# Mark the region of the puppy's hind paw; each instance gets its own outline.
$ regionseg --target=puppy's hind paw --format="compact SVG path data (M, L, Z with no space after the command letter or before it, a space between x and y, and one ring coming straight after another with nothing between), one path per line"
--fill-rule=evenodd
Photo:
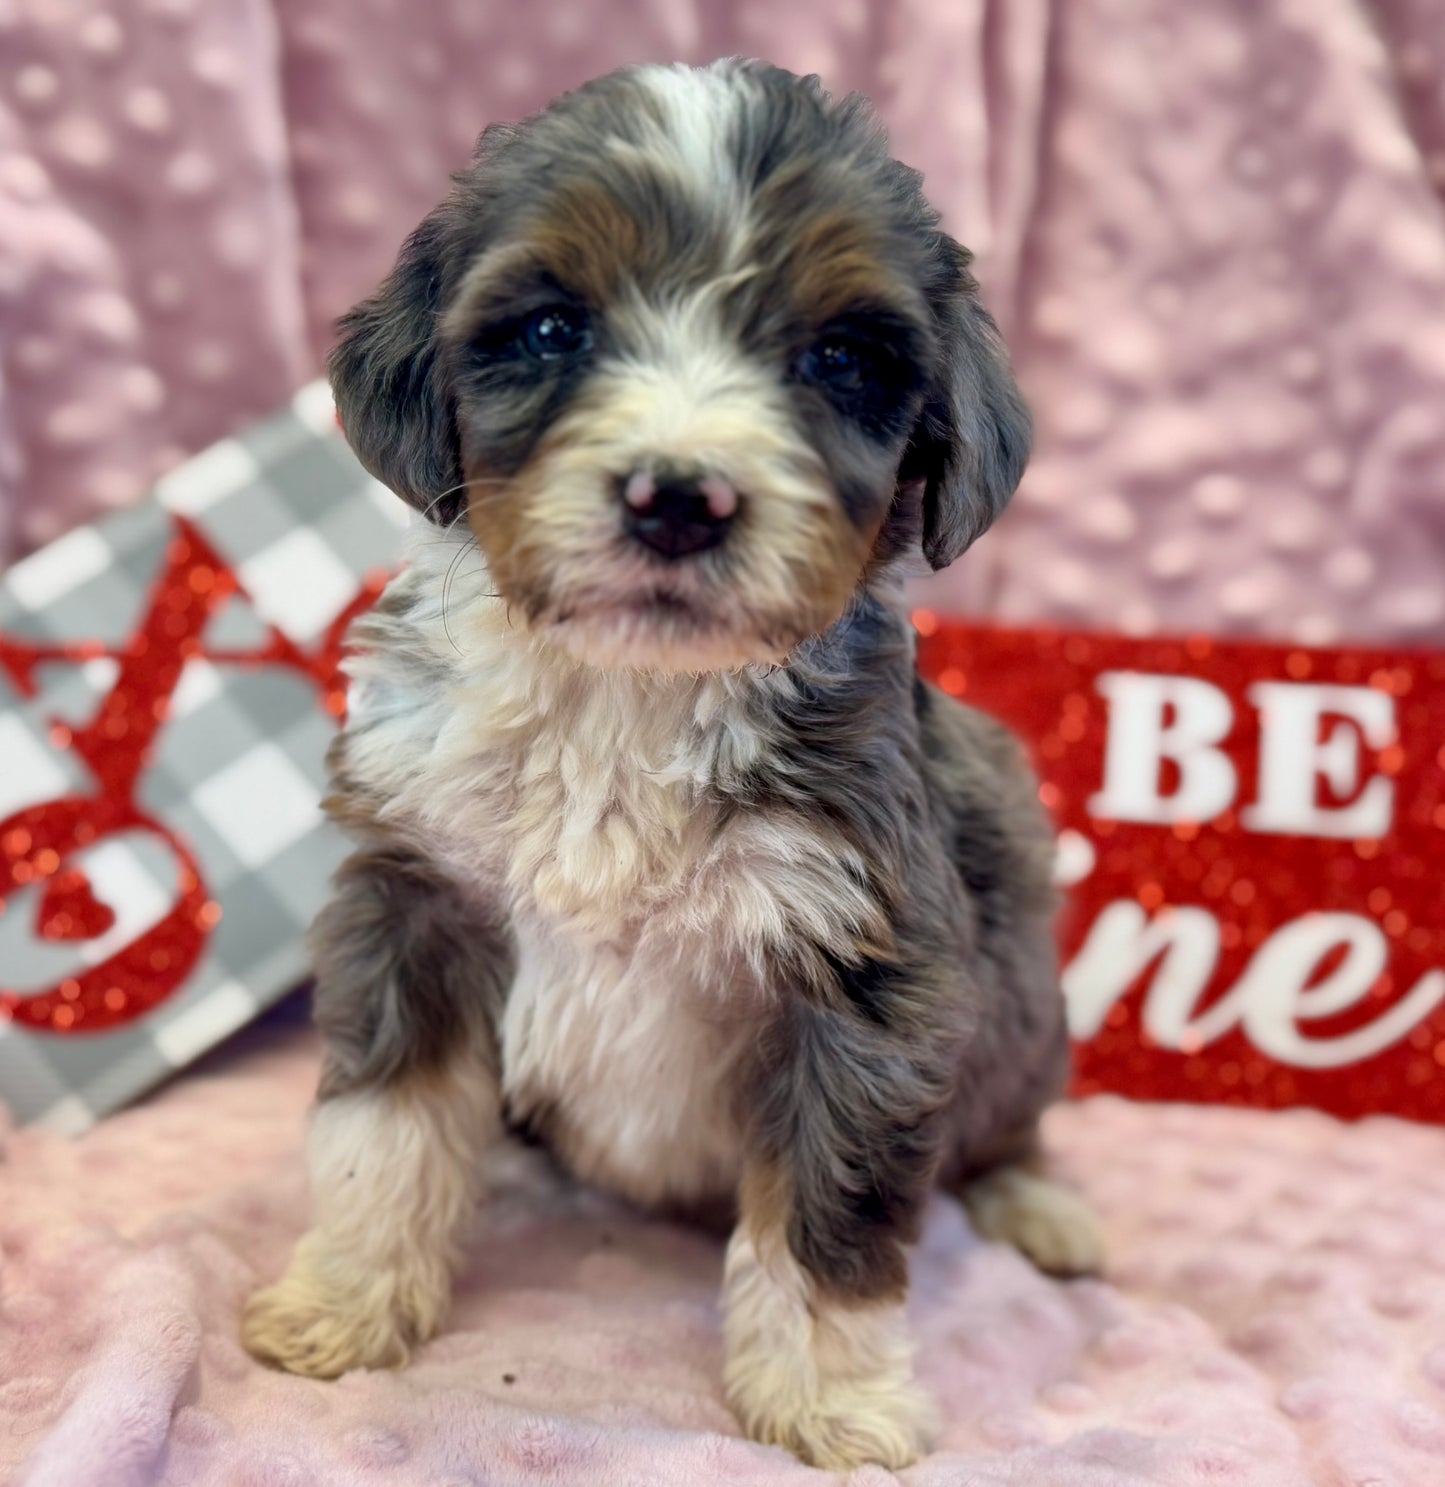
M1043 1272L1063 1276L1096 1275L1104 1268L1104 1243L1098 1220L1084 1199L1068 1187L1019 1167L1004 1167L984 1175L968 1185L960 1194L974 1229L980 1238L1012 1244Z

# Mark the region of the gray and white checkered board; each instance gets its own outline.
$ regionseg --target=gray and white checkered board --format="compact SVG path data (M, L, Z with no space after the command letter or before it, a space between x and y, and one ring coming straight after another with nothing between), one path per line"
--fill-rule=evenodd
M194 659L187 663L138 788L138 803L185 839L222 914L189 981L147 1016L105 1033L56 1035L0 1020L0 1098L19 1119L74 1133L194 1060L305 979L304 933L346 848L319 811L325 751L335 728L310 680L277 665L249 669ZM160 481L152 502L66 535L0 577L0 633L41 643L125 640L139 625L179 514L188 517L236 570L251 604L233 597L211 617L206 648L238 649L260 640L268 623L310 649L355 595L365 575L395 563L407 508L359 467L336 428L329 391L320 383L307 387L277 416L200 454ZM117 922L99 938L78 945L50 943L36 935L37 886L14 894L0 920L0 983L19 990L50 986L79 966L99 964L157 920L173 903L179 864L158 838L135 831L108 839L76 859ZM115 660L40 666L38 697L23 699L0 671L0 820L32 804L96 788L82 759L50 743L51 723L90 721L117 674Z

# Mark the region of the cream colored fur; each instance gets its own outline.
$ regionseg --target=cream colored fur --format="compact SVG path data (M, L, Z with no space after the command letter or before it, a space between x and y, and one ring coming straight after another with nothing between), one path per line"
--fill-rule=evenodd
M903 1306L894 1302L847 1305L821 1297L779 1234L756 1235L745 1223L736 1230L728 1249L725 1273L725 1385L732 1406L751 1438L784 1446L812 1465L839 1472L872 1462L895 1469L908 1465L926 1449L933 1430L931 1406L912 1379L912 1353Z
M601 945L580 956L572 943L533 920L521 937L518 975L507 1004L501 1035L508 1105L522 1117L537 1109L556 1112L545 1133L572 1172L642 1203L705 1201L730 1191L737 1181L740 1131L728 1095L733 1064L752 1027L706 988L656 958Z
M405 1362L412 1348L438 1331L447 1309L456 1245L478 1197L483 1152L498 1133L498 1100L494 1078L478 1064L388 1089L344 1095L321 1104L313 1116L308 1146L312 1193L312 1228L302 1239L281 1282L251 1298L243 1320L243 1341L254 1355L294 1373L330 1378L357 1367L395 1366Z

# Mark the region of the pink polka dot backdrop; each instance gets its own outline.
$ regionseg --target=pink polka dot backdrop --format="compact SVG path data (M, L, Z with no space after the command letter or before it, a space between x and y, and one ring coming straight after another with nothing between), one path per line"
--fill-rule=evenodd
M273 407L311 371L300 288L301 249L287 129L281 102L276 17L265 0L130 0L120 5L24 0L0 7L0 430L0 549L9 556L50 539L79 520L133 501L166 466Z
M922 592L941 608L1134 631L1203 628L1324 642L1349 638L1435 644L1445 637L1445 459L1445 5L1439 0L946 0L807 0L803 3L551 0L12 0L0 4L0 559L13 557L85 518L133 500L170 463L275 406L319 366L335 316L374 283L486 122L517 118L584 78L625 62L752 53L876 98L902 157L921 166L951 228L972 246L1039 419L1038 454L1010 517L975 554Z
M1276 635L1315 645L1368 637L1422 643L1445 632L1445 214L1445 6L1366 6L1350 0L1250 0L1182 6L1162 0L1075 0L1056 8L1033 201L1009 298L1000 305L1040 424L1038 455L1008 526L987 599L1001 619L1113 624L1130 632L1195 628Z

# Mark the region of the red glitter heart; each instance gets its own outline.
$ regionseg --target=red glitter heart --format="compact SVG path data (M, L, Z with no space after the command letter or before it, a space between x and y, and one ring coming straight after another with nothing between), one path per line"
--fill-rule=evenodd
M94 939L113 927L117 916L112 908L96 899L89 879L81 869L71 869L55 874L48 882L38 915L38 929L42 938L55 941L82 941Z

